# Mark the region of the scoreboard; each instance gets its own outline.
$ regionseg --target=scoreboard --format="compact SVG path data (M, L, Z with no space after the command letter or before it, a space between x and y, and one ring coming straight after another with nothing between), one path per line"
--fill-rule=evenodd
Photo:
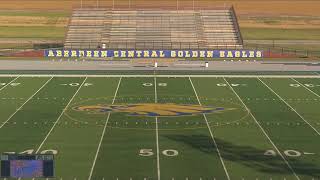
M54 155L50 154L35 154L31 155L21 154L3 154L0 157L1 164L0 162L1 169L0 174L2 178L49 178L54 177Z

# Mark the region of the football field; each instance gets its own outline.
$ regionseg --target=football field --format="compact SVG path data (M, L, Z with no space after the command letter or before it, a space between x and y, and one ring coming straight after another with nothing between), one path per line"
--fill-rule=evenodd
M319 180L320 176L320 76L241 76L215 75L183 76L150 75L102 76L21 76L0 76L0 153L7 153L38 154L55 153L55 180L260 180Z

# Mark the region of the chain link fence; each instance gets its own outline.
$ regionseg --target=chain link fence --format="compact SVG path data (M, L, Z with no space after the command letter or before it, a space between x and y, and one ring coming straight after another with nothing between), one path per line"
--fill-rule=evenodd
M281 45L273 43L271 44L265 44L249 43L245 43L244 45L244 49L248 49L263 50L265 56L276 57L289 57L308 58L320 58L320 44L319 46L319 50L312 48L314 49L309 49L306 47L305 49L300 48L290 47L291 45L286 44L288 45L283 44Z

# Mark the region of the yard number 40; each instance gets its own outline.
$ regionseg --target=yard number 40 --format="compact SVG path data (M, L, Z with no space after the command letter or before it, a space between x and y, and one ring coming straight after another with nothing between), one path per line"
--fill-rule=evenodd
M143 83L142 85L146 87L149 87L153 86L153 83ZM167 83L158 83L158 86L162 86L163 87L167 86Z
M33 149L28 149L26 150L25 150L21 152L5 152L5 154L34 154L35 152L35 150ZM58 154L58 151L57 150L49 149L47 150L43 150L40 152L38 153L41 154L54 154L54 155Z

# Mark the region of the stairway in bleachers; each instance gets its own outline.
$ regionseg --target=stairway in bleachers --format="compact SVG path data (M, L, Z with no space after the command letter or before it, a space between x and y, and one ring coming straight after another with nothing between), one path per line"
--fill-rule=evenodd
M65 42L65 49L94 49L101 48L103 43L109 49L201 49L229 49L242 48L242 41L237 22L233 9L219 10L199 10L195 11L191 10L176 11L168 10L118 10L96 9L78 9L73 12Z

